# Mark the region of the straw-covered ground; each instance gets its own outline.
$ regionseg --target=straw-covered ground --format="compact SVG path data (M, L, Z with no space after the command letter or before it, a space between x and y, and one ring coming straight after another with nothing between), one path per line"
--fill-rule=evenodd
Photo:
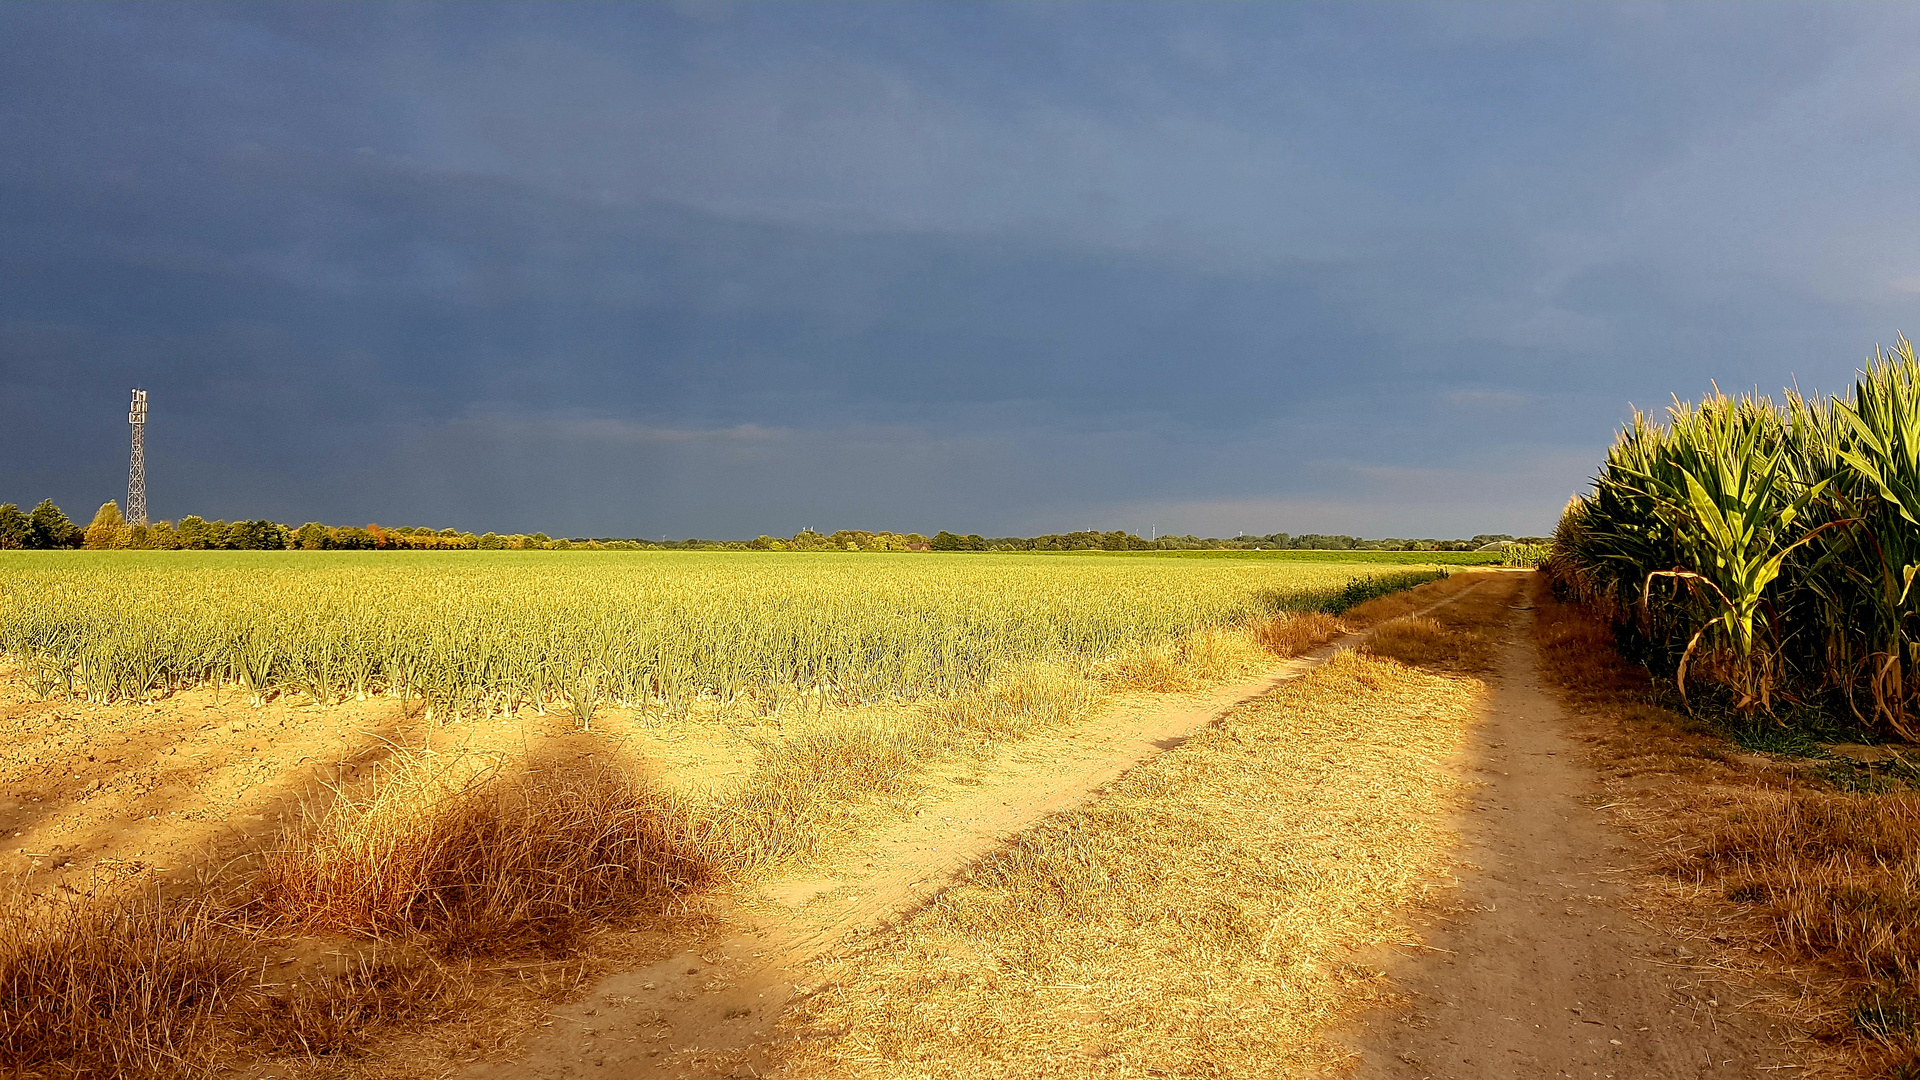
M1429 890L1448 884L1448 806L1459 785L1441 765L1456 750L1483 690L1470 676L1425 671L1366 654L1347 651L1314 673L1234 710L1172 752L1129 773L1094 802L1048 821L971 867L961 881L903 923L851 940L822 973L824 985L788 1022L799 1041L795 1069L808 1075L913 1076L1281 1076L1337 1063L1349 1055L1322 1037L1332 1020L1392 995L1382 971L1355 958L1365 950L1411 940L1405 912Z

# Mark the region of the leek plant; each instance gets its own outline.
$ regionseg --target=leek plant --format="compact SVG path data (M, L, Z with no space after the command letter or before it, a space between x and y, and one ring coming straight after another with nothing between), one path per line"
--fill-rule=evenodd
M1169 643L1206 628L1245 625L1285 611L1323 610L1434 576L1404 565L1013 555L610 552L573 555L495 552L308 556L297 552L205 559L205 553L43 553L0 553L0 655L49 672L38 684L78 684L95 701L119 701L191 687L237 684L255 707L286 695L322 706L386 695L406 705L421 698L433 717L454 721L562 709L587 727L608 707L649 717L684 717L694 708L748 718L785 710L905 703L970 694L1035 661L1088 665L1139 644Z

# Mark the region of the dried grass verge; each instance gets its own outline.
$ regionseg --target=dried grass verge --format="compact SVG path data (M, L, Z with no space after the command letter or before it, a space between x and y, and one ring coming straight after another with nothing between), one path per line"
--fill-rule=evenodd
M1323 612L1280 613L1243 627L1203 629L1166 642L1137 645L1090 668L1064 664L1032 664L1013 670L980 689L920 706L911 716L807 728L782 737L759 739L754 770L743 783L700 812L698 830L708 857L737 871L803 862L817 856L857 826L858 819L873 803L908 799L920 789L918 774L930 760L957 755L984 755L1013 739L1090 716L1111 692L1183 692L1268 669L1274 656L1297 655L1346 633L1343 621Z
M1102 688L1078 669L1054 663L1021 667L979 689L922 706L907 714L808 727L755 741L755 765L744 781L697 811L696 829L707 858L736 872L804 862L818 856L857 829L860 819L876 805L905 800L921 789L920 773L930 761L958 755L986 755L999 745L1040 728L1068 723L1092 713L1103 697Z
M1394 659L1413 666L1465 669L1485 667L1486 641L1466 631L1451 630L1438 619L1420 616L1404 616L1380 624L1360 647L1361 651L1374 656Z
M821 971L822 984L787 1021L798 1040L792 1068L799 1076L956 1077L1296 1075L1346 1058L1320 1036L1333 1019L1383 1000L1388 986L1380 971L1354 962L1355 950L1411 938L1400 914L1444 875L1449 793L1457 781L1437 766L1459 748L1484 689L1477 681L1347 653L1198 733L1182 746L1130 772L1098 800L1030 830L904 922L857 941Z
M1299 617L1281 615L1243 629L1205 629L1165 642L1139 645L1097 667L1097 679L1116 691L1171 693L1191 691L1209 683L1249 675L1268 667L1273 654L1260 638L1263 629L1267 638L1283 638L1287 631L1273 629L1277 624L1283 626Z
M1920 792L1839 791L1828 779L1829 766L1805 760L1741 752L1705 723L1656 705L1647 671L1620 658L1610 629L1590 611L1554 600L1543 580L1535 588L1535 633L1543 670L1594 726L1588 737L1609 785L1608 804L1615 821L1646 840L1657 852L1640 903L1647 915L1689 943L1700 977L1729 980L1753 998L1751 1006L1799 1028L1823 1048L1823 1069L1870 1076L1920 1076Z
M1269 653L1282 657L1298 656L1348 633L1347 625L1339 618L1323 611L1279 614L1253 624L1250 628L1252 639Z
M402 753L385 764L365 797L337 797L323 807L310 804L266 862L253 904L273 927L302 933L419 934L438 941L442 955L564 954L586 924L635 912L712 879L714 869L685 805L633 777L602 765L545 764L515 774L472 755Z
M1468 570L1451 573L1447 576L1415 588L1390 593L1367 600L1341 612L1339 617L1351 629L1364 629L1376 626L1386 621L1408 615L1443 600L1471 589L1487 578L1486 573Z
M99 906L65 898L17 909L0 919L0 1066L12 1074L147 1078L204 1072L211 1066L228 1012L251 983L251 952L225 923L222 911L204 902L161 903L146 899Z
M71 897L19 906L0 917L0 1068L11 1075L158 1078L208 1075L235 1062L295 1059L313 1063L357 1056L385 1033L463 1014L476 996L471 965L452 969L415 945L445 957L566 954L592 924L653 908L713 877L681 807L624 774L592 768L526 770L512 777L459 756L400 754L364 796L342 796L291 830L259 876L230 893L164 902L154 898ZM284 969L272 958L286 950L285 935L318 932L397 938L402 946L355 955L334 969Z

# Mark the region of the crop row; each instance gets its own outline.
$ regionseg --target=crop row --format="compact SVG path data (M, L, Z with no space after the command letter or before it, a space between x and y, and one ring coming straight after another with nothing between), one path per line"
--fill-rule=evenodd
M761 710L945 696L981 685L1009 666L1039 660L1095 661L1123 648L1280 611L1336 607L1380 578L1405 578L1404 568L1320 564L1047 558L1031 556L855 558L608 552L569 558L513 554L370 557L348 552L233 557L220 553L16 553L0 562L0 647L43 696L64 693L99 701L138 700L197 685L237 689L256 703L291 691L324 703L382 694L425 699L445 716L563 707L588 718L600 704L680 712L701 698Z

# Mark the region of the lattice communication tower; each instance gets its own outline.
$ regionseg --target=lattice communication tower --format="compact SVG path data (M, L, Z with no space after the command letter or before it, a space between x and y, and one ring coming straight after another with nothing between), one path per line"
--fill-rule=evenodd
M131 455L128 494L125 518L129 524L143 526L148 524L145 484L143 430L147 415L147 394L146 390L134 389L129 416L131 430Z

